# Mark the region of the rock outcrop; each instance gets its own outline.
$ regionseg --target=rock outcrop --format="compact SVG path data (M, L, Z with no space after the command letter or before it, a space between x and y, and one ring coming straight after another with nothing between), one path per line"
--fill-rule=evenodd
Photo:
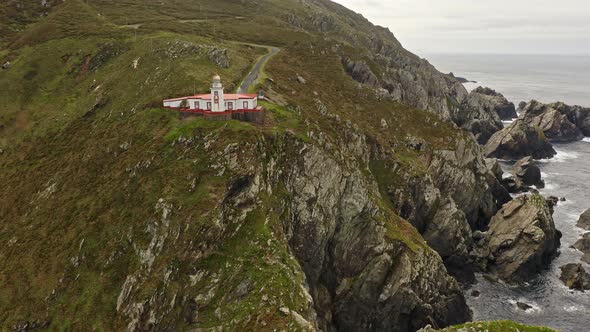
M487 228L489 221L502 206L512 199L501 183L502 171L496 160L484 159L481 154L481 147L475 141L471 140L460 140L455 148L447 150L434 150L429 160L427 174L423 176L405 178L402 182L407 183L409 189L388 188L393 204L399 208L400 215L411 223L425 238L430 246L436 249L443 259L450 273L464 281L472 280L472 273L469 269L472 264L469 255L472 245L471 231ZM395 169L395 164L387 168Z
M590 209L588 209L580 216L576 226L586 230L589 230L590 232Z
M345 169L334 159L317 147L290 141L284 156L276 164L285 165L280 181L284 182L288 192L293 193L286 210L288 214L283 222L289 244L306 274L322 329L329 330L332 322L344 330L415 330L433 320L442 326L467 319L470 315L458 284L448 276L440 260L435 264L437 254L425 246L415 247L416 253L408 245L391 238L392 231L388 222L382 222L388 218L372 198L378 195L377 185L366 180L358 168ZM291 158L298 155L297 161ZM272 179L277 175L269 174ZM462 212L454 212L460 216Z
M560 244L561 234L556 230L552 216L551 208L545 199L540 195L520 196L504 206L492 219L486 235L486 243L482 246L483 250L476 255L483 259L489 259L488 270L504 280L525 280L547 265L555 255Z
M366 84L372 87L380 87L380 83L378 78L372 71L365 61L354 61L350 58L346 58L341 60L348 74L355 80L361 83Z
M573 247L578 250L585 254L582 258L582 262L583 261L587 263L590 264L590 233L585 233L574 245Z
M470 93L462 102L459 108L453 110L453 118L456 124L473 133L480 144L485 144L494 133L504 128L501 119L496 111L496 108L502 108L500 98L483 93L483 90L476 90Z
M469 80L463 77L461 77L455 76L453 72L451 72L450 71L449 76L456 78L460 83L478 83L475 81Z
M500 131L495 133L489 140L484 147L486 157L493 157L501 159L517 160L529 156L535 159L542 159L551 158L557 154L551 144L545 137L542 131L529 125L521 119L518 119L509 126Z
M486 96L487 102L487 107L493 107L493 109L498 115L502 120L510 120L518 117L514 103L510 102L501 94L492 89L485 87L480 86L471 92L473 93L480 94Z
M520 180L524 185L531 186L535 186L538 188L544 188L544 182L541 176L541 172L539 168L535 163L532 157L526 157L517 161L513 168L513 172L514 176Z
M568 142L582 139L584 135L581 130L575 123L577 119L575 112L566 105L557 103L555 104L543 104L533 100L526 105L523 110L523 120L529 125L542 130L544 134L549 140L559 142ZM573 124L570 120L574 120Z
M563 282L568 288L582 291L586 290L590 290L590 274L587 273L581 264L571 263L561 267L561 274L560 278Z

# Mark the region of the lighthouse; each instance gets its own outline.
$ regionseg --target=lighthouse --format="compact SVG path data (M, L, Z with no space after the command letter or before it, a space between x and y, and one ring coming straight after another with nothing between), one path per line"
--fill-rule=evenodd
M220 76L216 74L213 78L213 83L211 89L211 101L212 105L211 110L213 112L225 112L226 110L224 96L224 91Z
M199 94L191 96L163 100L163 106L168 108L177 109L182 113L191 114L198 114L208 116L225 116L227 112L231 115L246 113L258 112L258 96L255 94L233 94L231 93L225 94L221 80L220 75L214 75L211 87L211 94Z

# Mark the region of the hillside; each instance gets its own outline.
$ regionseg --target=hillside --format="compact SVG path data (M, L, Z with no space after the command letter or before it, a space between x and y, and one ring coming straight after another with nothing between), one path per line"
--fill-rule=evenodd
M430 323L442 327L467 321L471 315L457 281L448 274L467 260L472 230L484 228L503 202L496 189L499 185L472 134L456 126L466 112L460 106L467 93L454 78L439 73L425 61L404 50L392 34L339 5L324 0L110 1L20 1L0 3L1 26L0 63L11 63L0 74L0 242L7 244L0 249L0 327L18 330L220 330L372 330L413 331ZM173 111L161 108L162 99L208 90L211 77L218 72L228 90L235 90L258 58L267 53L266 46L278 47L281 51L267 62L260 86L269 98L264 126L237 121L213 122L202 119L182 119Z

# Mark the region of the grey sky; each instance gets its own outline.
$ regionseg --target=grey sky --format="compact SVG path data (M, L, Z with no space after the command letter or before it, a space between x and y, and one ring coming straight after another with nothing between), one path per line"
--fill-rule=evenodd
M586 0L483 0L334 0L337 2L363 15L375 24L389 27L406 48L417 53L503 53L526 54L590 54L590 1Z

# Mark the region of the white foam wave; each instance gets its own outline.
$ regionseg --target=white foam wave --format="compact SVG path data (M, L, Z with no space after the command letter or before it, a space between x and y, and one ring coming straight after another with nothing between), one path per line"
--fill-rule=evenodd
M586 137L581 140L584 142L590 142L590 137Z
M508 302L513 306L515 310L518 310L527 313L534 313L541 312L542 310L540 306L536 303L528 300L524 298L519 298L518 300L514 299L509 299ZM525 310L519 308L517 304L519 302L524 303L531 307Z
M557 154L551 159L549 159L539 160L538 162L544 163L555 162L560 163L558 162L563 162L568 160L575 159L579 157L579 153L578 152L570 151L565 151L557 149L556 150Z

